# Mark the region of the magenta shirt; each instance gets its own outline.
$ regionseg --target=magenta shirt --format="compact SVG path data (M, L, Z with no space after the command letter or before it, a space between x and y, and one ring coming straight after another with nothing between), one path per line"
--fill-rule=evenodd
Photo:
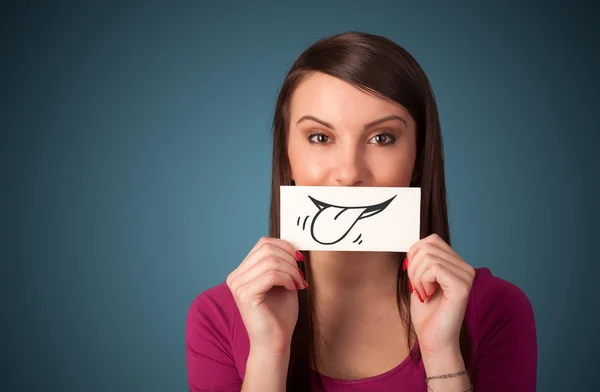
M488 268L478 268L476 272L465 316L467 331L471 339L471 348L474 361L474 391L495 392L534 392L536 388L537 364L537 341L533 309L526 295L516 286L491 274ZM189 310L186 326L186 354L189 390L193 392L208 391L240 391L242 385L249 348L249 339L244 325L229 288L223 283L205 291L195 298ZM380 375L358 380L338 380L320 375L326 391L400 391L411 391L426 392L425 373L422 361L413 359L409 356L396 367ZM318 375L313 371L313 385ZM417 344L412 352L419 350Z

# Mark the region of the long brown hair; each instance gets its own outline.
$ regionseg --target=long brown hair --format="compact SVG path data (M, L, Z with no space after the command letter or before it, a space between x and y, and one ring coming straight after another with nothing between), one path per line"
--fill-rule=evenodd
M305 50L291 67L279 92L273 122L273 148L271 198L269 231L271 237L280 237L279 215L280 199L280 185L291 185L290 163L287 154L287 148L290 119L290 103L293 92L306 75L313 72L321 72L345 81L368 93L396 102L406 108L416 121L417 129L416 161L410 186L421 187L421 239L435 232L450 245L450 238L446 194L445 175L441 132L436 102L428 78L413 57L403 48L387 38L359 32L349 32L322 39ZM287 380L287 391L311 391L311 364L318 372L315 348L314 327L312 316L312 300L310 290L300 290L299 295L299 318L292 337L290 361ZM410 309L410 297L407 274L399 267L397 293L398 309ZM470 364L468 341L463 322L460 341L463 356L468 369ZM411 343L414 332L410 312L400 312L408 330L408 345L412 355ZM309 255L305 252L306 263L298 263L310 285L311 272ZM405 257L405 253L398 253L399 263Z

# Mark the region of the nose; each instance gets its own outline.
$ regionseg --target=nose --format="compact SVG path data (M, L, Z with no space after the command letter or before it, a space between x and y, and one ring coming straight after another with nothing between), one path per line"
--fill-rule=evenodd
M346 149L340 149L334 157L335 163L334 162L333 179L337 186L361 186L365 181L366 170L363 153L359 148L348 148Z

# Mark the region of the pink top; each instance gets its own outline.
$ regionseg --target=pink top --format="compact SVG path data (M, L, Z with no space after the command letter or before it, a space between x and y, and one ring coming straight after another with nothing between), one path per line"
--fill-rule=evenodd
M474 390L489 392L534 392L536 388L537 356L537 341L533 309L526 295L515 285L492 275L488 268L478 268L476 272L465 316L467 331L471 339L473 364ZM206 391L240 391L242 385L249 348L248 334L227 284L223 283L206 290L194 299L189 311L186 326L186 354L189 390L193 392ZM395 368L381 375L358 380L338 380L320 375L326 391L396 391L400 385L406 391L426 391L424 367L422 361L412 360L409 356ZM313 372L314 381L319 375ZM412 350L418 350L418 344Z

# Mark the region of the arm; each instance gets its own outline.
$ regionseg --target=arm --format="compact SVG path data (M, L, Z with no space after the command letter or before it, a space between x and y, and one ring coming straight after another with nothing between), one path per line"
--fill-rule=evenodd
M537 341L534 314L530 302L524 293L515 286L505 281L492 277L492 281L477 285L481 292L475 291L476 299L475 307L478 344L473 372L473 391L498 392L510 391L517 392L535 392L537 376ZM453 351L431 357L423 356L423 361L427 377L464 371L465 365L458 344ZM467 391L470 385L469 379L464 375L429 381L430 390L437 392Z
M423 356L423 362L426 374L426 377L445 375L461 372L465 370L465 364L459 347L457 344L456 348L444 354L433 356ZM428 382L428 390L436 392L459 392L468 391L471 386L468 375L464 374L447 378L433 379ZM481 391L487 391L485 388Z
M254 352L251 349L248 358L242 390L242 392L282 392L286 390L287 371L288 369L290 354L289 352L276 356L269 353Z
M196 298L189 310L186 325L186 357L188 376L188 386L190 392L205 392L209 391L232 392L285 392L290 353L286 352L276 355L251 349L246 364L246 369L243 381L240 377L234 357L231 342L234 318L229 309L224 309L224 304L206 292Z
M535 392L537 379L537 340L534 314L532 306L526 295L516 286L501 279L490 276L485 282L477 286L475 293L475 314L477 337L478 341L474 366L474 390L490 392L503 391L526 392Z
M189 309L186 325L186 358L189 392L221 391L226 392L239 392L242 382L238 373L231 349L229 327L230 320L226 317L218 303L205 292L196 298Z

